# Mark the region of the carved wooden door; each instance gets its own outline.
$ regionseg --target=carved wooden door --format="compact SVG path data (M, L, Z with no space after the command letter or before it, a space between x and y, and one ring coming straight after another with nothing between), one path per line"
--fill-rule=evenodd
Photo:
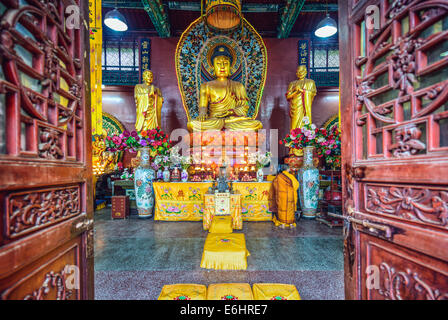
M394 0L368 1L340 1L340 48L348 48L341 51L341 110L342 114L344 191L345 239L344 246L346 299L448 299L448 1Z
M90 127L89 89L88 76L88 35L85 18L88 9L86 1L74 0L0 0L0 244L0 299L93 299L93 247L91 174Z

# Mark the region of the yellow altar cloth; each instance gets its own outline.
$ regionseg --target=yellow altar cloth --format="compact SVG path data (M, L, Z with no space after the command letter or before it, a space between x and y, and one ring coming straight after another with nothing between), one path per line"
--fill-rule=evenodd
M211 233L231 233L233 232L232 223L232 217L230 216L221 216L217 215L219 216L214 216L210 226L209 231Z
M208 188L212 186L212 182L154 182L153 185L156 198L154 219L166 221L201 221L204 213L204 194L208 193ZM272 182L235 182L232 187L241 194L241 212L243 221L271 221L273 215L269 210L269 190Z
M248 283L224 283L220 284L209 284L207 292L207 300L253 300L253 296L251 288Z
M205 241L203 253L200 267L205 269L228 270L247 270L247 258L250 254L246 247L244 234L239 233L239 234L234 233L226 234L209 233Z
M160 294L158 300L206 300L206 295L207 289L205 285L193 284L173 284L171 285L164 285Z
M254 300L302 300L295 286L290 284L268 283L257 283L253 285L253 290Z

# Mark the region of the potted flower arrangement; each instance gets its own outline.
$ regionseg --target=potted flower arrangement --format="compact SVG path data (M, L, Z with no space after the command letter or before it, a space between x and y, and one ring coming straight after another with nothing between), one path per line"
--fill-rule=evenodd
M171 180L177 182L180 180L180 175L179 168L181 164L181 156L179 153L179 148L177 145L170 150L170 160L173 170L171 176Z
M317 148L318 156L325 159L326 166L332 169L336 169L341 167L341 137L340 132L338 126L333 126L330 130L320 129L321 133L321 137L319 139L319 147Z
M190 166L192 162L192 157L190 156L181 156L181 167L182 165L181 180L183 182L187 182L188 180L188 169Z
M303 120L304 126L301 128L294 129L282 140L279 143L295 150L303 151L304 161L298 173L300 202L301 203L302 215L305 218L315 218L318 204L319 182L319 170L313 166L313 152L316 147L317 151L322 147L322 142L326 139L323 135L322 130L317 128L316 125L311 123L308 117L305 116Z
M165 182L169 182L170 180L170 174L169 167L171 163L170 160L170 156L168 155L159 155L155 157L154 162L155 163L161 167L162 167L164 168L163 173L163 181Z
M271 153L269 152L264 153L264 154L259 151L255 152L257 153L253 153L248 156L249 163L254 163L256 164L257 172L257 180L258 182L262 182L264 178L263 169L263 168L271 162Z
M137 206L140 218L147 218L152 216L152 212L154 205L154 195L152 183L155 179L155 170L151 168L151 164L157 156L167 156L168 151L171 147L171 142L166 134L159 128L140 131L131 131L125 130L122 134L106 137L106 149L111 152L119 152L127 150L132 153L139 151L139 164L134 173L134 181Z

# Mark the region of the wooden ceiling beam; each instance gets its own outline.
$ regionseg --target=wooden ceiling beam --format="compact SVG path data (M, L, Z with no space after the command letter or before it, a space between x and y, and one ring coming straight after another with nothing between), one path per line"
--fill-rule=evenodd
M281 39L288 38L292 28L294 25L304 5L305 0L288 0L282 12L278 28L278 32L277 37Z
M152 22L158 33L161 38L166 38L171 36L171 28L168 16L163 7L162 0L141 0L144 9L148 14Z

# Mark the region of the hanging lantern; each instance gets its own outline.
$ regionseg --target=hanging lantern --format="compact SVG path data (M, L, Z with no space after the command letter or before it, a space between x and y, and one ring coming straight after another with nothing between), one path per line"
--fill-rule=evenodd
M206 0L206 13L205 13L207 24L211 27L218 30L223 31L229 31L239 26L241 22L242 18L241 7L241 0Z

